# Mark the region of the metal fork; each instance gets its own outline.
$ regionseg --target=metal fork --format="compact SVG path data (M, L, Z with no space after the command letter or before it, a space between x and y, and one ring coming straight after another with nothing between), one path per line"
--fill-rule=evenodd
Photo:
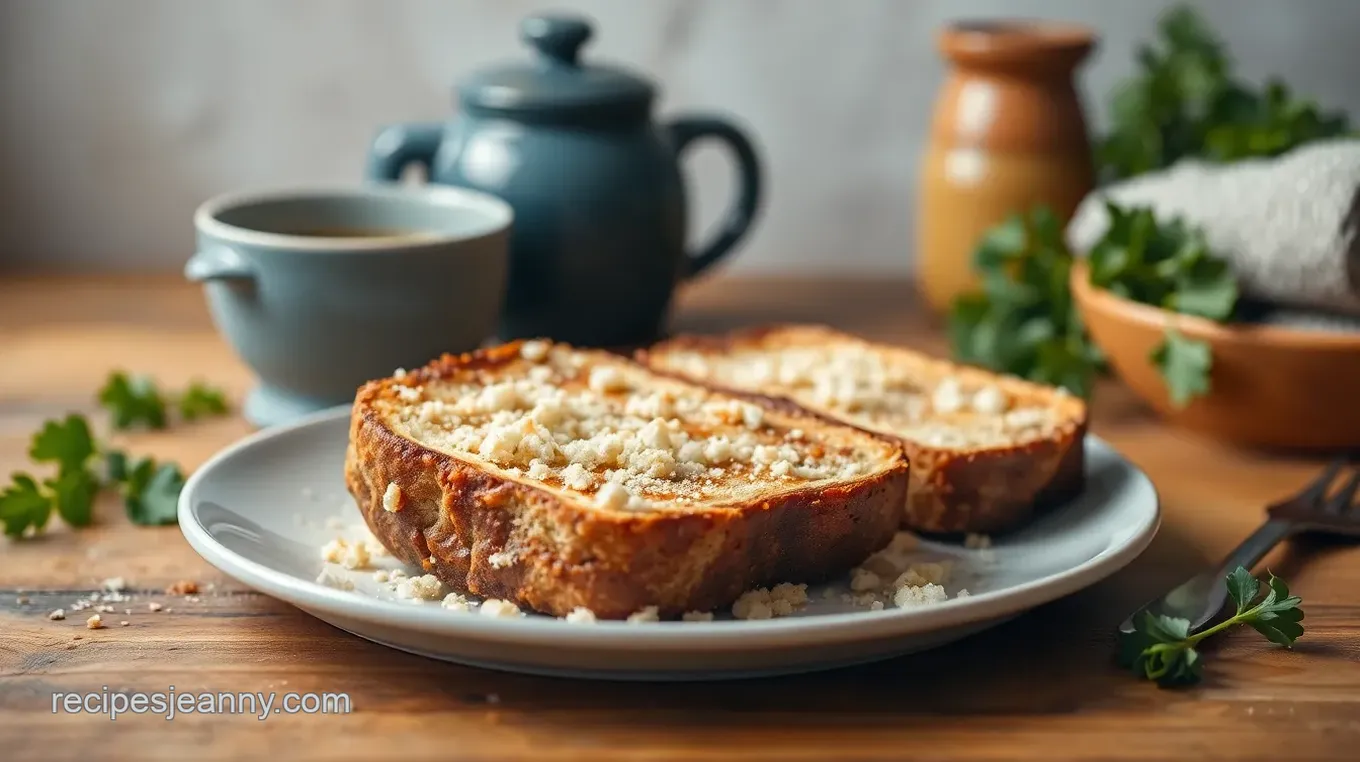
M1360 508L1354 501L1360 486L1360 472L1353 472L1337 490L1329 495L1329 488L1348 461L1344 457L1331 462L1317 478L1299 493L1267 506L1268 520L1238 546L1216 567L1191 578L1162 597L1149 603L1128 617L1120 626L1120 632L1134 632L1134 619L1146 611L1189 620L1192 631L1214 618L1223 608L1229 597L1225 577L1239 565L1250 569L1278 544L1292 535L1309 532L1360 537Z

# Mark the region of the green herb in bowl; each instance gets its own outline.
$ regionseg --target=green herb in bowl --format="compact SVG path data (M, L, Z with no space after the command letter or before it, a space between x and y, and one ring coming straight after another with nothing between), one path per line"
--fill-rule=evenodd
M1221 322L1232 317L1239 297L1238 285L1226 262L1210 253L1201 234L1177 220L1159 222L1150 208L1124 209L1107 202L1108 229L1088 254L1089 283L1130 300ZM1155 349L1150 360L1157 365L1165 380L1173 403L1180 406L1209 391L1210 349L1206 343L1184 337L1168 323L1163 343Z
M1293 95L1285 84L1275 80L1260 89L1235 77L1226 47L1190 6L1178 6L1160 18L1155 41L1138 49L1136 75L1120 85L1110 101L1110 132L1096 140L1094 148L1101 179L1109 182L1164 168L1186 158L1227 162L1247 158L1276 156L1313 140L1355 134L1344 114L1325 111L1309 100ZM1061 236L1062 223L1045 210L1034 208L1007 219L980 240L973 264L983 283L981 290L957 299L950 316L951 341L956 359L1063 387L1085 396L1103 365L1103 354L1091 345L1066 288L1054 285L1074 264ZM1156 220L1147 210L1122 210L1117 224L1091 252L1092 284L1127 298L1182 313L1225 322L1238 307L1238 290L1224 263L1205 251L1202 237L1177 221ZM1208 346L1169 329L1151 359L1159 368L1177 407L1207 392L1212 358Z
M1085 398L1102 361L1098 352L1087 338L1067 285L1073 259L1062 238L1061 224L1049 209L1040 206L1023 215L1014 215L984 236L974 256L974 268L981 276L982 290L962 297L954 303L949 319L949 334L956 359L1040 382L1064 387Z

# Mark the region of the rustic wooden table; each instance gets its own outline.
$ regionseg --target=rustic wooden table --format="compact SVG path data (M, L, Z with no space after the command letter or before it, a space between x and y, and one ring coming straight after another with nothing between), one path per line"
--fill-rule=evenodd
M1317 470L1319 460L1241 452L1162 427L1115 384L1100 388L1092 427L1152 476L1164 502L1165 524L1148 553L1115 578L959 644L893 661L809 676L704 684L611 684L528 677L445 664L390 650L358 639L225 578L197 557L175 529L130 526L116 500L98 505L96 527L75 531L55 526L38 539L0 543L0 754L5 759L377 759L703 759L858 760L900 759L1342 760L1360 753L1360 551L1344 544L1296 543L1267 560L1305 598L1308 632L1292 653L1277 649L1252 632L1237 632L1208 648L1209 679L1194 690L1161 691L1111 666L1112 627L1133 607L1217 557L1257 524L1264 501L1295 489ZM170 386L202 376L226 387L238 401L251 383L247 371L213 332L199 291L170 278L0 278L0 475L26 466L27 439L46 417L93 409L93 393L113 367L148 373ZM682 330L717 330L758 321L819 320L872 337L943 350L941 335L918 311L906 282L715 279L694 287L681 299L676 322ZM53 692L164 691L345 692L351 697L353 714L273 716L263 722L247 716L105 717L53 713ZM120 437L130 447L193 466L251 428L235 417ZM112 628L86 630L85 613L50 622L46 613L81 598L115 575L127 578L137 600L105 616ZM165 587L186 578L205 587L197 599L163 594ZM163 601L166 611L148 612L149 601Z

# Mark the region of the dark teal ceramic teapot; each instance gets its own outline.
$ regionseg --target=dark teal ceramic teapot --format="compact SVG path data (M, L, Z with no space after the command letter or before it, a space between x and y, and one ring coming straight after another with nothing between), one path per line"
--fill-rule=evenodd
M535 51L535 61L480 71L459 87L460 112L448 124L407 124L385 127L371 144L368 178L395 182L409 164L422 164L431 181L486 191L506 199L514 210L508 295L500 326L501 338L545 336L584 345L610 346L646 343L662 334L674 286L708 267L731 251L749 230L760 203L760 165L751 140L731 123L714 117L685 116L658 125L650 120L656 90L649 81L614 67L581 63L578 52L591 35L589 23L577 17L537 16L523 21L520 34ZM688 146L703 138L716 138L732 150L741 175L736 199L713 240L695 249L686 245L686 198L678 158Z

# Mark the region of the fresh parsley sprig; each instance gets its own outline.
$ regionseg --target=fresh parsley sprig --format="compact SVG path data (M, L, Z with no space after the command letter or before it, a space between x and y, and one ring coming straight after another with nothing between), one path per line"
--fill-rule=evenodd
M0 491L0 522L6 535L17 538L42 531L54 511L71 527L87 526L93 521L93 506L101 490L117 489L130 520L141 525L159 525L175 523L177 499L185 480L180 468L172 462L158 463L150 457L132 459L122 451L97 445L86 417L72 413L63 419L46 421L32 439L28 454L35 464L55 464L56 475L40 480L25 472L13 473L10 484ZM123 429L141 425L162 429L167 423L167 397L147 378L114 371L98 394L98 401L109 411L112 428ZM174 397L180 416L186 421L229 412L224 393L197 380L181 395Z
M154 459L147 457L139 460L128 468L120 491L128 517L138 525L161 525L172 524L177 521L177 507L179 495L185 483L185 478L177 464L170 462L158 464Z
M177 407L181 417L188 422L205 417L225 415L229 412L229 406L223 391L208 385L195 379L177 401Z
M22 537L30 528L35 532L43 531L53 508L53 496L49 493L44 493L32 477L23 473L14 473L12 477L12 483L0 493L0 523L4 523L4 534L15 538Z
M30 458L37 464L51 463L57 466L57 474L40 482L29 474L20 472L12 475L12 482L0 495L0 520L7 535L19 537L31 528L35 532L43 530L53 510L70 526L85 526L91 522L93 500L99 488L99 480L89 467L96 454L96 447L87 420L73 413L62 420L49 420L33 435L29 450Z
M1111 131L1096 143L1096 156L1103 181L1118 180L1169 166L1183 158L1192 157L1215 161L1234 161L1243 158L1277 156L1312 140L1355 134L1344 113L1324 111L1314 102L1294 96L1283 82L1271 81L1262 89L1234 77L1232 62L1225 45L1190 6L1179 6L1164 14L1158 24L1157 39L1137 50L1137 74L1117 87L1110 104Z
M1271 573L1264 595L1259 598L1261 583L1246 568L1238 566L1226 579L1228 591L1236 609L1232 616L1217 624L1192 634L1187 619L1146 613L1135 621L1135 632L1120 634L1119 663L1140 677L1155 681L1164 688L1196 683L1203 677L1203 660L1196 647L1203 640L1240 624L1245 624L1255 629L1272 642L1288 648L1304 633L1301 598L1291 595L1285 582Z
M1114 181L1165 168L1186 157L1222 162L1279 155L1313 140L1357 135L1344 113L1326 111L1274 80L1259 90L1235 77L1226 47L1191 7L1180 5L1159 20L1156 40L1137 51L1138 74L1118 87L1110 103L1111 130L1093 146L1102 181ZM950 317L951 342L959 359L1086 394L1102 365L1101 355L1087 339L1064 287L1071 260L1052 214L1037 209L1007 220L981 239L974 264L983 288L956 301ZM1178 222L1154 220L1149 212L1135 210L1105 237L1103 253L1092 252L1092 282L1133 299L1180 312L1223 321L1234 312L1238 289L1225 264L1208 254L1201 236ZM1181 406L1208 390L1212 360L1208 347L1170 328L1151 358L1166 379L1172 402Z
M141 426L152 429L165 429L169 420L168 410L172 402L183 420L191 421L206 417L227 414L230 410L223 391L198 380L193 381L185 391L178 395L163 393L153 380L145 376L129 374L123 371L114 371L98 393L97 400L109 413L113 428L123 430Z
M178 466L172 462L158 463L148 456L131 462L123 451L98 447L83 416L71 414L64 419L49 421L33 436L29 456L37 463L57 463L57 475L39 481L29 474L21 472L13 474L11 484L0 492L0 522L6 535L17 538L43 530L54 510L69 526L80 527L92 524L94 503L102 491L115 488L122 498L128 517L138 525L157 525L174 523L178 495L184 484L184 477ZM103 468L98 464L102 456Z
M1086 335L1067 283L1074 258L1063 240L1061 223L1047 207L1037 207L1024 214L1014 214L983 236L972 261L982 283L981 290L956 299L949 317L949 335L956 359L1037 381L1064 387L1078 395L1087 396L1104 359Z
M1088 338L1067 286L1073 258L1050 211L1039 206L1025 215L1014 215L985 235L974 256L974 267L981 277L982 289L957 299L950 313L949 330L954 357L962 361L1065 388L1085 397L1103 366L1103 356ZM1101 239L1093 245L1088 258L1090 283L1123 297L1177 312L1223 321L1233 317L1239 295L1238 285L1226 262L1210 253L1201 233L1178 220L1159 221L1150 208L1123 208L1107 202L1108 225ZM1162 341L1149 357L1166 380L1171 399L1179 407L1208 391L1212 358L1208 344L1188 338L1169 324Z
M156 385L148 377L131 375L117 370L109 376L105 384L98 393L98 401L110 414L112 427L119 430L131 428L139 424L155 429L162 429L167 425L166 402Z
M1125 208L1106 202L1108 225L1105 233L1089 252L1089 279L1091 284L1132 300L1178 312L1221 322L1233 317L1239 297L1238 282L1225 261L1211 254L1202 234L1179 220L1159 221L1150 207ZM1209 344L1186 337L1168 322L1163 340L1149 356L1165 380L1172 403L1179 407L1208 392L1212 359Z

